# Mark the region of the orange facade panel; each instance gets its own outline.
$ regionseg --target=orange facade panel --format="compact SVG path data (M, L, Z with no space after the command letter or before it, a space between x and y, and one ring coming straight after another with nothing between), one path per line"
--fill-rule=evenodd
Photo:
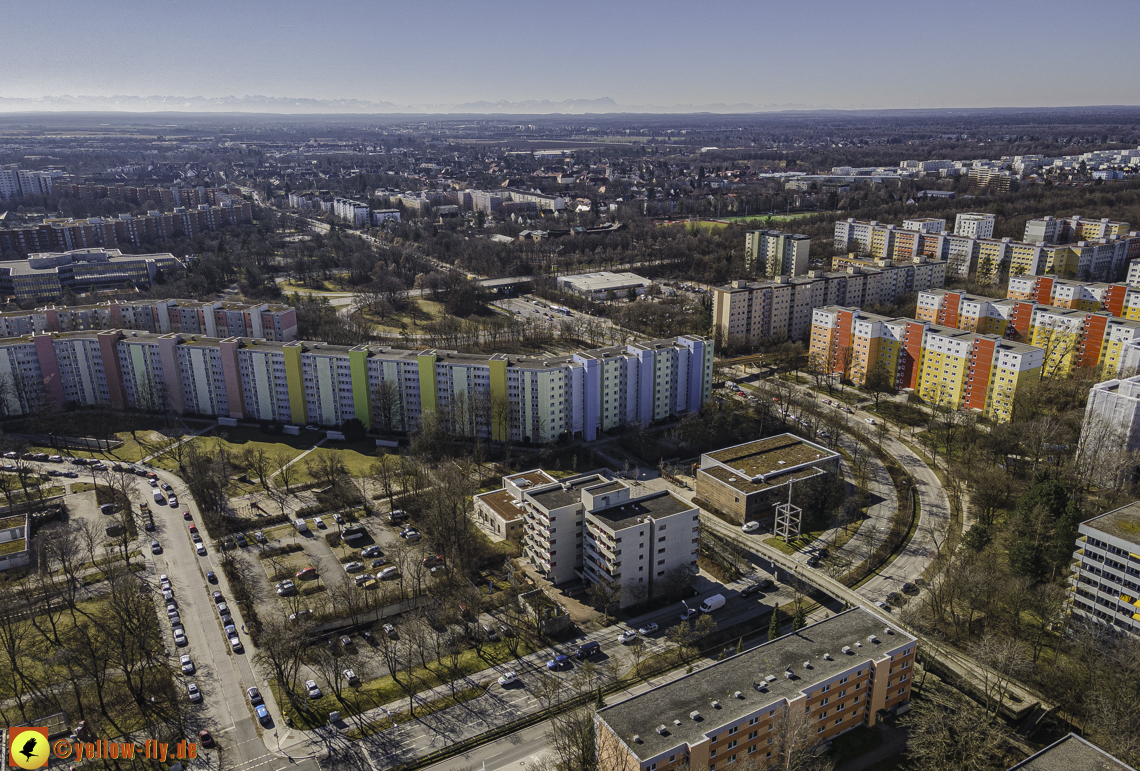
M964 409L971 409L984 410L986 404L989 384L997 342L991 339L979 338L974 341L968 373L967 384L964 399Z

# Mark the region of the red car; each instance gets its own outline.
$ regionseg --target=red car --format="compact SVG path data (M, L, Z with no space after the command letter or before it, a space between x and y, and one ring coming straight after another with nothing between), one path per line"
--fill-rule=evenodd
M185 520L190 520L192 519L191 514L189 510L187 510L183 512L184 521Z
M202 746L207 748L211 748L215 746L214 740L211 734L206 730L201 730L199 733L199 740Z
M295 576L297 579L304 580L317 577L317 571L313 566L308 566L297 572Z

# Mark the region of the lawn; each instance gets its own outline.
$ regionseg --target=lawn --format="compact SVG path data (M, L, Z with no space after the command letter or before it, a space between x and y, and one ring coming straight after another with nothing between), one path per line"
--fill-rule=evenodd
M441 303L420 297L409 299L403 309L385 316L381 317L369 311L358 311L361 317L378 331L393 333L411 332L416 333L421 332L424 325L431 322L438 321L449 316Z
M357 478L369 475L372 466L380 456L375 455L375 444L366 440L358 443L339 443L327 444L314 450L295 466L293 471L294 475L290 480L291 485L304 484L313 480L307 467L310 462L316 463L322 456L337 455L352 477Z
M252 449L263 449L271 459L281 454L291 460L312 447L317 441L315 434L303 433L298 436L269 434L253 428L239 427L219 427L209 434L189 439L200 452L212 455L224 450L237 462L239 454ZM169 455L157 459L153 465L172 470L177 468L177 461ZM271 470L276 472L276 466L271 463Z
M61 450L49 447L29 447L29 452L42 452L50 454L62 454L66 456L96 458L130 462L138 462L144 457L157 451L170 442L169 438L160 432L151 430L134 432L126 431L114 434L114 438L124 442L121 446L104 451L95 450L69 449Z

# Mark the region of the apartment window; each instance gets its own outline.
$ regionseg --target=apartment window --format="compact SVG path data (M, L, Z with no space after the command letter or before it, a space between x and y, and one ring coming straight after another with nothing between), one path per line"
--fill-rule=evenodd
M735 735L738 731L738 727L733 727L728 730L728 735Z
M749 720L748 726L756 725L759 721L759 717L754 717Z

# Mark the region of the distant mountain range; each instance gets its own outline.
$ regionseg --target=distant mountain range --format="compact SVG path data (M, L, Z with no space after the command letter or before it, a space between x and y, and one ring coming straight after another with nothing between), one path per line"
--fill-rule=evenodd
M511 114L527 115L550 114L652 113L744 113L789 110L828 109L823 105L788 104L776 105L728 104L655 106L645 105L621 105L609 97L564 100L480 101L456 104L399 105L385 101L377 102L353 99L325 99L270 97L261 95L212 97L194 96L76 96L63 95L34 98L18 98L0 97L0 113L93 111L104 112L264 113L269 114Z

